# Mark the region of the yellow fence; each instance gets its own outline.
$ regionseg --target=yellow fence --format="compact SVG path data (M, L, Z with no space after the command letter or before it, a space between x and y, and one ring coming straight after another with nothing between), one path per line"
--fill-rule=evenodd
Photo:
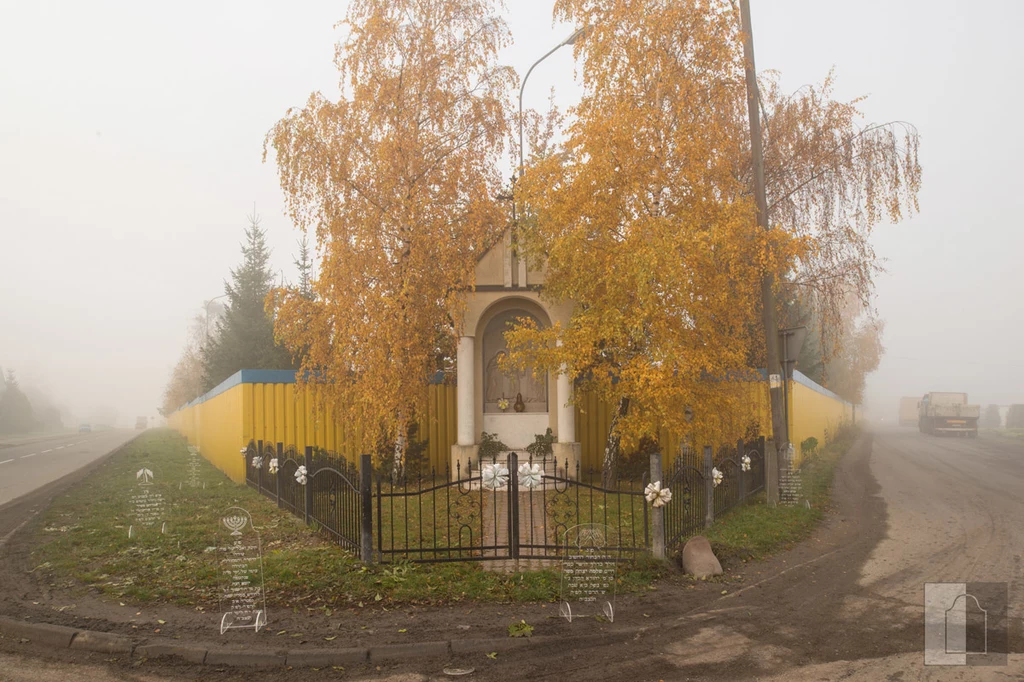
M198 447L203 456L237 482L244 482L245 472L241 450L250 440L295 447L300 454L307 445L337 453L354 462L365 451L363 433L348 427L316 404L312 387L298 388L294 382L294 372L281 370L242 370L205 395L178 410L168 418L169 425L184 435L190 443ZM428 413L425 423L421 423L419 437L428 439L427 454L432 465L443 471L456 438L455 385L431 384L429 388Z
M240 450L251 440L296 447L299 452L309 445L337 453L354 462L365 450L363 434L347 427L315 404L312 388L298 388L294 382L294 372L282 370L242 370L203 396L174 412L168 423L199 448L203 456L237 482L244 482L245 472ZM800 459L800 442L813 435L823 445L839 425L854 418L854 407L798 373L788 387L790 435ZM456 386L434 382L429 386L428 413L420 425L419 438L428 440L427 455L430 465L442 472L448 464L451 446L456 442L457 423ZM766 382L750 381L730 384L738 393L736 414L722 415L716 428L721 445L745 436L751 425L770 436L770 415ZM581 444L581 467L600 469L613 408L591 396L581 395L576 408L577 437ZM658 440L668 466L679 451L679 437L662 430ZM703 445L703 436L694 434Z
M788 382L788 405L790 441L795 449L795 463L798 467L802 458L801 443L811 437L817 438L820 447L824 445L835 435L837 429L844 424L854 422L856 417L854 405L843 400L833 393L822 387L799 372L794 372L794 379Z

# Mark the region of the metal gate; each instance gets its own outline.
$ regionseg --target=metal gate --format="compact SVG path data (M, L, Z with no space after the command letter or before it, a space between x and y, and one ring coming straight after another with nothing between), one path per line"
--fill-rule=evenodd
M407 560L424 562L475 561L560 558L564 550L559 540L570 527L587 523L602 523L613 530L608 549L624 555L647 551L650 545L648 509L643 496L646 475L636 480L621 480L606 488L594 483L594 472L583 472L578 465L571 470L567 462L545 457L536 459L510 452L479 465L457 463L454 471L406 479L392 484L382 475L376 476L375 553L381 561Z

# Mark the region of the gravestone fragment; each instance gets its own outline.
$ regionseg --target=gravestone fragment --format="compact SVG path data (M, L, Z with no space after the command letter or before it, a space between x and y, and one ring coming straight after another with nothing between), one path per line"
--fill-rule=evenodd
M239 507L230 507L222 515L218 529L218 553L221 577L221 601L223 614L220 625L221 635L231 629L242 629L251 628L257 633L267 622L260 536L252 525L251 516L248 511Z
M561 572L561 592L560 615L570 622L575 618L586 617L602 617L612 622L614 618L614 606L618 551L610 546L614 539L610 528L603 524L582 524L567 529L563 535L562 544L564 555Z
M201 469L200 458L201 456L198 449L194 446L188 445L189 454L186 467L186 481L179 483L179 491L185 485L192 488L197 488L201 487L205 489L205 481L202 481L200 473Z
M794 466L794 450L791 444L779 464L779 493L780 505L793 506L799 504L802 492L801 471Z
M134 473L133 492L130 498L132 521L128 531L129 538L137 538L141 533L158 529L161 534L166 533L165 508L164 497L157 484L157 473L150 463L142 463L133 468Z

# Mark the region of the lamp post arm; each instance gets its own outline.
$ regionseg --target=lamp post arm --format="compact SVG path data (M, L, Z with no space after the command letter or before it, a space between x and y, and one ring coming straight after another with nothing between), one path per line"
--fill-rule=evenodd
M209 307L211 303L217 300L228 296L228 294L222 294L211 299L207 301L205 305L204 326L204 336L207 343L209 340L208 323L209 325Z
M518 103L519 111L519 149L520 153L519 176L521 178L524 172L524 137L523 114L523 95L525 86L528 79L533 70L542 62L567 43L563 42L550 50L530 66L522 81L519 93Z

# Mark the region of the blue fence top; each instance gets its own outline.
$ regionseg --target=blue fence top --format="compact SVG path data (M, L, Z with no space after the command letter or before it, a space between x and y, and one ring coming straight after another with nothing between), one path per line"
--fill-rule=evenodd
M194 406L206 401L240 384L253 383L291 384L296 382L296 372L292 370L245 369L237 372L203 395L181 406L179 410ZM821 394L848 405L852 404L816 383L798 370L793 371L793 380L802 385ZM763 369L748 371L729 372L721 378L727 381L736 381L767 380L767 372ZM429 377L428 384L443 384L446 377L443 371L438 371Z
M799 371L794 369L793 372L793 380L798 383L814 391L850 406L852 404L828 389L821 386Z
M255 383L290 384L296 383L296 370L246 369L242 369L230 376L208 392L179 407L178 410L185 409L202 403L240 384ZM443 371L438 371L428 378L428 384L440 384L445 382L445 375Z

